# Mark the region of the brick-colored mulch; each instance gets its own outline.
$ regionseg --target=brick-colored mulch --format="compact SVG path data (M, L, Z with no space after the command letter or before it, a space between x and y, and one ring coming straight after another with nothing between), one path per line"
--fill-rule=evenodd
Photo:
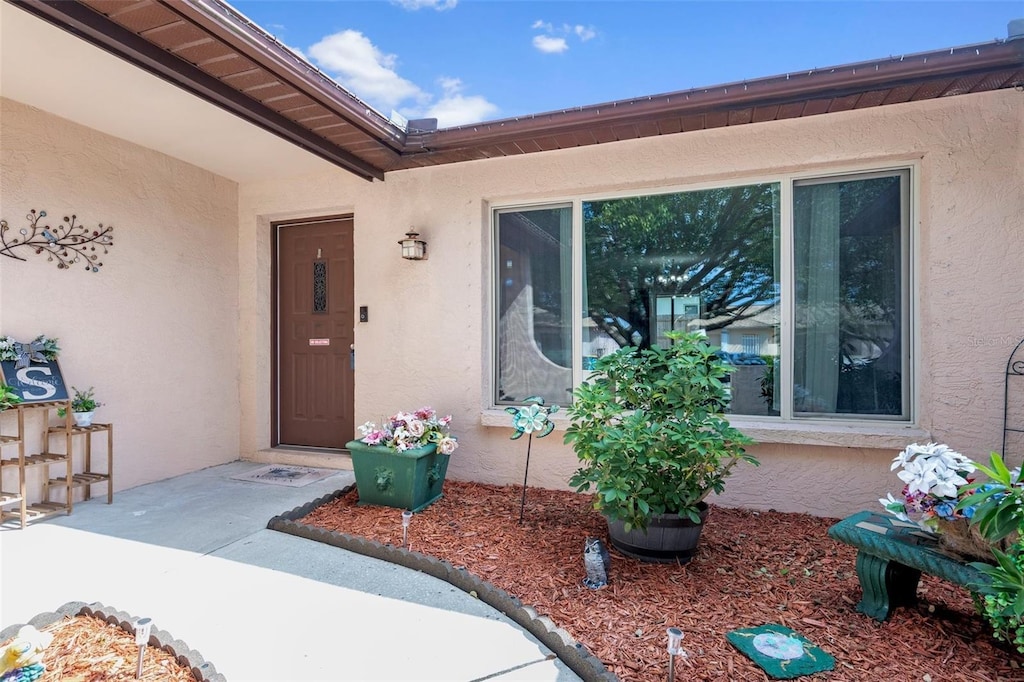
M55 637L42 655L46 671L41 678L41 682L125 682L136 679L138 651L134 636L117 626L90 616L81 615L64 619L42 629ZM181 666L172 655L156 647L148 646L144 655L142 680L166 682L196 682L190 669ZM7 646L9 640L0 644L0 651Z
M768 680L762 671L728 644L724 634L737 628L775 622L795 629L836 657L836 670L807 678L832 681L909 680L992 682L1024 679L1024 658L992 639L985 623L974 611L968 591L924 575L917 607L901 608L884 625L855 611L861 594L855 572L855 550L828 538L825 531L836 521L799 514L712 508L696 558L687 566L640 563L612 550L611 585L595 592L581 585L583 540L590 535L607 539L605 521L591 509L591 496L530 488L523 527L517 525L521 488L446 481L443 498L415 516L410 525L410 549L448 561L500 587L554 620L624 681L661 682L667 675L666 627L682 627L688 659L677 665L677 680ZM396 545L402 543L401 512L388 507L358 506L355 490L302 518L303 523Z

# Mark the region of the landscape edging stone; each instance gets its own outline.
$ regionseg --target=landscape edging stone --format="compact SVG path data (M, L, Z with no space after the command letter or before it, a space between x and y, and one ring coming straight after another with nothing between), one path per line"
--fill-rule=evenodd
M457 568L448 562L424 554L335 531L330 531L298 522L315 509L346 495L355 488L355 483L274 517L267 524L268 529L297 536L410 568L443 580L467 593L475 593L477 598L508 617L533 635L585 682L619 682L618 678L606 668L602 662L549 618L540 615L532 607L525 605L516 597L462 568Z
M129 614L98 602L88 603L76 601L66 603L53 612L38 614L26 623L40 630L64 619L80 615L93 617L116 626L134 637L136 631L134 624L137 619ZM152 627L147 645L157 647L173 656L180 665L189 669L198 682L227 682L225 676L217 672L215 666L206 660L199 652L192 649L183 641L175 638L165 631ZM0 630L0 641L5 641L16 636L18 631L25 624L15 624Z

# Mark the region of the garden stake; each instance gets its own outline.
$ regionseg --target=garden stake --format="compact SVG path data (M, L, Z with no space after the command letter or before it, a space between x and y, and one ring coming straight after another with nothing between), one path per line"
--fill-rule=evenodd
M672 627L667 629L668 641L667 649L669 654L668 682L674 682L675 676L674 664L676 655L686 655L681 646L681 642L684 636L682 631L678 628Z
M403 543L402 544L403 548L408 549L408 529L413 515L412 511L407 510L402 512Z
M141 618L136 623L136 643L139 647L138 659L136 675L136 679L141 679L142 674L144 654L148 641L152 622L150 618Z
M530 453L532 445L532 435L534 431L538 431L538 439L548 435L554 430L554 424L548 417L559 409L557 405L553 405L547 408L543 407L545 402L543 398L534 396L527 399L523 402L535 404L522 406L521 408L511 407L504 408L506 412L512 415L515 431L509 439L516 440L525 433L529 434L526 463L519 521L519 525L522 525L525 506L526 490Z
M532 446L532 432L530 432L528 438L528 444L525 469L524 474L523 488L521 498L521 505L518 525L522 525L524 514L526 494L526 490L531 448Z

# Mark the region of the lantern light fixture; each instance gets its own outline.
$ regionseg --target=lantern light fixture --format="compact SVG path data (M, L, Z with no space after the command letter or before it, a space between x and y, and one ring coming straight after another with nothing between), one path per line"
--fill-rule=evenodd
M423 260L427 259L427 245L425 241L419 238L419 234L413 227L406 234L406 238L398 241L401 246L401 250L402 258L409 260Z

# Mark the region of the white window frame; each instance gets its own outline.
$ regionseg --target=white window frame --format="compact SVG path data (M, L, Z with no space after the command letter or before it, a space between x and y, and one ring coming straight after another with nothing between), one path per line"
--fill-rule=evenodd
M836 166L792 172L769 173L727 180L645 188L636 186L626 190L593 192L535 202L514 200L488 206L491 272L487 273L488 285L491 380L486 388L484 425L506 425L507 417L496 400L498 368L497 298L497 215L512 211L572 207L572 319L577 321L583 318L582 274L583 270L583 204L589 202L769 183L779 184L779 217L781 226L779 264L780 299L779 360L786 374L780 384L780 416L731 415L729 420L760 442L821 444L816 440L826 434L843 435L851 447L904 447L907 438L929 437L927 433L919 429L918 360L916 328L919 237L918 214L920 173L918 159L899 162ZM907 416L830 415L793 417L793 370L795 287L794 262L793 188L796 182L828 182L886 177L901 173L902 220L901 245L903 260L901 289L905 311L901 332L903 352L903 398ZM589 373L582 368L583 325L572 324L572 380L574 388L584 381Z

